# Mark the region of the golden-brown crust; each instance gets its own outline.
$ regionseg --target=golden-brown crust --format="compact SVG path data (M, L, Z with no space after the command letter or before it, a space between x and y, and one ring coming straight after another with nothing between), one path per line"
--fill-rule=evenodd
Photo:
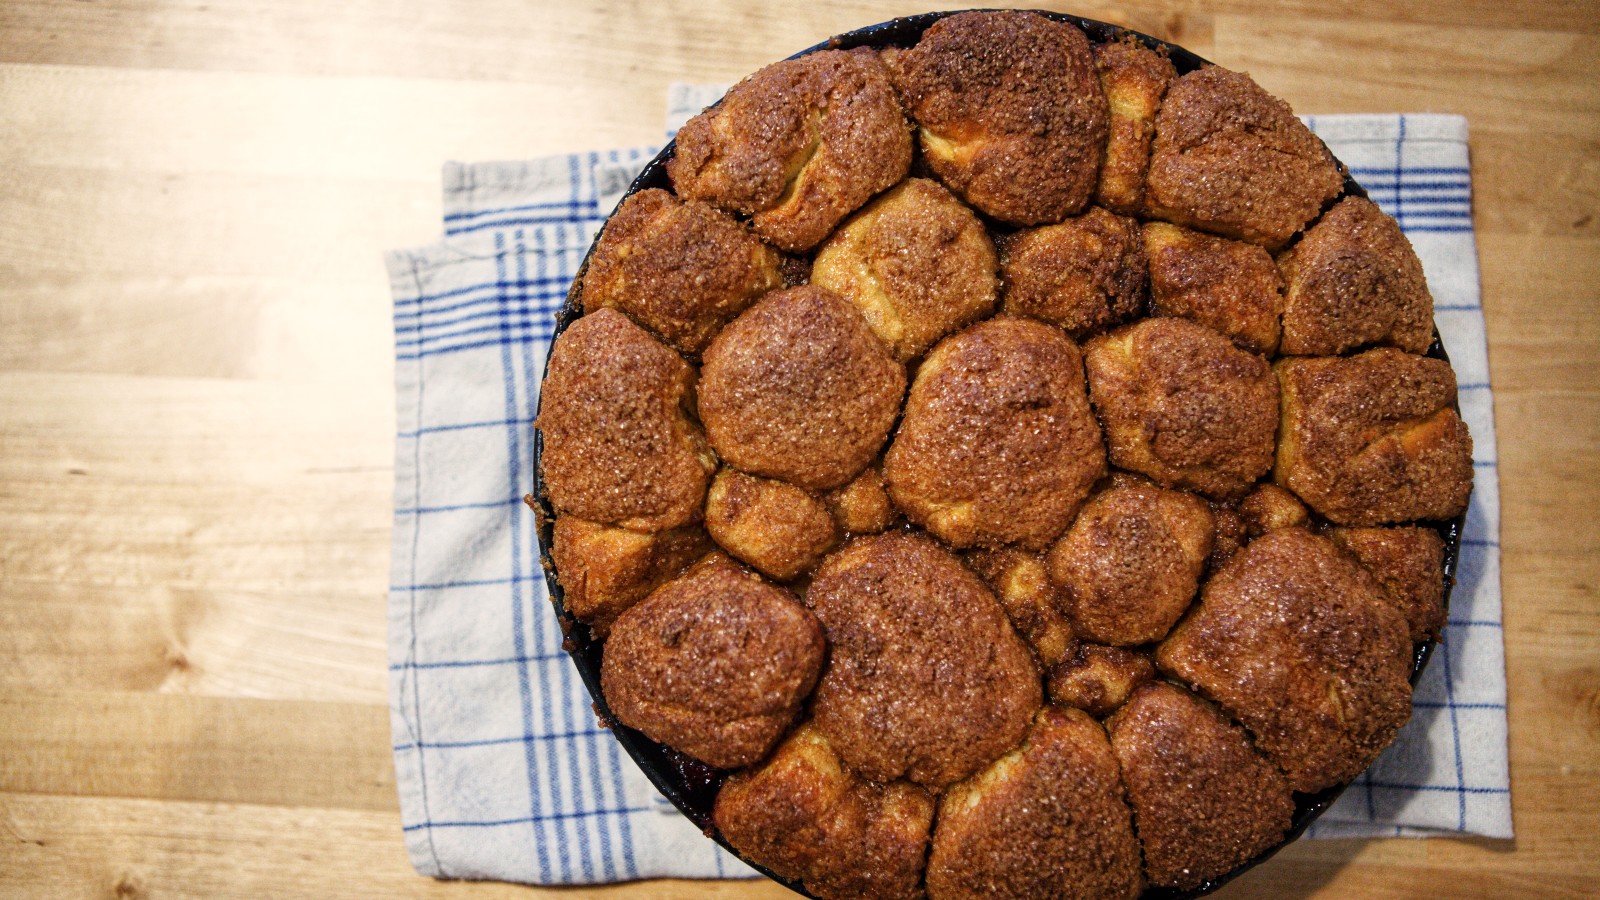
M1047 707L1039 711L1025 743L973 777L950 789L941 800L927 871L927 887L931 900L964 900L968 898L1133 898L1141 889L1140 857L1115 758L1102 728L1080 710Z
M878 192L898 182L908 172L912 151L908 126L881 63L870 48L823 51L769 65L734 86L720 104L691 119L677 134L675 154L666 167L678 194L751 216L752 226L776 246L794 252L810 249L825 238L836 224Z
M1123 705L1135 690L1153 680L1155 672L1151 659L1144 653L1125 648L1080 642L1068 656L1049 670L1047 677L1048 693L1052 702L1081 709L1096 717L1109 715Z
M1326 532L1336 545L1350 554L1373 575L1388 597L1408 620L1412 642L1419 642L1438 637L1445 625L1443 558L1445 542L1434 529L1426 527L1371 528L1332 528Z
M615 307L683 354L698 354L722 328L760 296L783 285L780 254L740 225L710 206L697 201L681 202L662 189L647 189L627 198L607 223L596 244L582 282L581 300L586 312Z
M816 253L810 282L842 295L860 309L877 335L893 348L898 359L905 361L920 355L942 337L988 315L995 308L997 259L993 243L976 215L936 181L911 177L876 199L839 228Z
M1340 201L1309 229L1299 242L1279 256L1278 263L1287 287L1284 300L1282 352L1287 355L1334 355L1368 344L1388 344L1418 354L1426 352L1433 339L1433 303L1419 259L1397 222L1364 197L1350 196Z
M848 535L881 533L893 525L898 514L889 497L880 467L875 464L869 466L847 484L828 493L824 498L839 528Z
M917 45L888 59L894 85L918 125L924 160L943 182L984 214L1018 225L1052 223L1083 209L1094 189L1106 144L1108 115L1086 36L1080 29L1026 11L967 12L942 19L926 30Z
M1192 693L1164 682L1143 687L1106 725L1119 763L1143 853L1146 874L1153 885L1188 890L1229 872L1283 839L1296 806L1282 773L1252 747L1245 732Z
M811 703L815 722L844 760L857 772L877 782L905 777L936 790L965 777L1017 744L1041 701L1041 683L1030 652L1011 627L1000 604L980 579L947 551L922 534L900 532L855 539L822 561L805 598L825 628L831 653Z
M1060 329L1029 319L1002 317L985 321L943 341L925 358L917 373L897 435L885 458L884 471L891 497L910 519L957 548L1016 543L1028 549L1043 549L1066 527L1092 485L1105 470L1099 431L1085 397L1078 347Z
M716 797L712 819L726 840L747 858L788 879L803 881L809 892L823 900L853 900L867 897L888 900L915 900L924 896L922 879L935 802L924 789L903 781L877 785L846 770L822 733L808 722L797 728L762 765L731 776Z
M556 518L550 554L563 589L562 602L570 613L590 626L595 636L604 638L616 617L713 548L705 530L696 524L649 534L613 527L567 515Z
M1176 70L1166 55L1151 50L1130 36L1094 46L1094 56L1101 87L1108 101L1109 133L1105 159L1101 169L1095 200L1104 207L1128 216L1144 212L1145 183L1156 116L1166 92L1176 76Z
M1147 204L1157 218L1277 249L1304 226L1342 190L1343 179L1330 153L1283 101L1262 90L1248 75L1212 65L1180 76L1169 88L1157 118L1147 184Z
M819 622L793 596L716 554L666 584L616 619L602 661L602 686L611 711L624 724L715 768L736 768L760 760L786 730L817 679L826 647Z
M1112 487L1091 497L1068 530L1049 552L1050 576L1062 586L1074 632L1083 639L1114 645L1137 645L1161 640L1181 616L1195 595L1212 547L1215 526L1208 504L1192 494L1163 489L1147 483Z
M905 388L905 372L857 310L844 299L819 287L803 286L768 294L722 331L706 351L698 395L699 412L711 444L725 461L746 472L784 480L811 490L830 489L850 481L876 456L897 417Z
M602 309L578 319L554 342L542 391L539 417L534 425L543 434L542 472L553 508L561 514L642 531L664 530L699 521L708 478L716 466L702 434L687 413L696 373L683 359L616 310Z
M1166 487L1179 486L1224 498L1238 496L1271 468L1278 415L1278 385L1265 359L1235 347L1226 337L1183 318L1145 319L1086 343L1084 353L1091 400L1104 428L1111 464L1149 476Z
M826 507L805 491L785 482L753 476L725 467L715 476L708 492L704 526L716 542L734 556L776 580L789 580L812 568L841 538Z
M1014 628L1032 646L1040 663L1047 668L1066 659L1074 649L1075 641L1071 626L1063 613L1064 601L1061 588L1051 580L1043 560L1039 555L1009 548L969 552L964 559L986 580L1001 602Z
M1182 316L1227 335L1242 349L1271 356L1279 343L1279 317L1282 310L1282 280L1271 256L1259 246L1209 235L1167 223L1149 222L1143 226L1143 241L1150 272L1151 314L1155 316Z
M1239 502L1237 510L1244 523L1247 535L1254 537L1279 528L1308 526L1310 522L1308 510L1293 493L1275 484L1265 483L1258 485Z
M1221 568L1246 543L1248 536L1248 525L1234 506L1216 501L1209 501L1216 526L1212 553L1208 563L1208 572L1214 572Z
M1421 520L1446 520L1465 511L1472 484L1471 436L1455 409L1456 378L1448 363L1380 347L1348 358L1301 358L1281 360L1274 366L1283 391L1282 414L1274 478L1323 516L1340 525L1373 525Z
M1099 207L1091 207L1083 214L1057 224L1018 232L1001 241L1001 274L1005 312L1039 319L1060 326L1077 339L1128 319L1141 312L1146 297L1148 277L1137 221L1111 213Z
M1326 539L1299 527L1270 531L1243 549L1207 583L1200 602L1157 649L1157 665L1213 700L1251 732L1258 748L1282 768L1295 791L1312 792L1349 780L1366 768L1389 743L1410 715L1411 643L1406 622L1365 570Z

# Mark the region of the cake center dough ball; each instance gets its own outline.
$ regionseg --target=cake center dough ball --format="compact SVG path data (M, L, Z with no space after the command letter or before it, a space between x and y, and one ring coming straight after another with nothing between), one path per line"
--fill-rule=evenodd
M828 490L849 482L872 462L893 427L905 389L905 370L855 307L835 293L811 285L768 294L722 331L705 352L697 405L710 442L724 461L747 473L783 480L809 490Z
M993 546L1014 543L1031 550L1045 549L1068 525L1095 481L1106 471L1100 432L1086 400L1081 356L1074 342L1056 327L1029 319L1001 317L982 322L941 342L920 365L898 433L884 461L890 495L911 520L955 547Z
M926 536L906 531L855 539L822 561L804 599L824 626L831 653L811 703L815 722L847 765L866 778L883 783L904 777L935 790L961 780L1018 744L1042 698L1041 680L1030 651L1013 630L999 602L979 578L956 557Z

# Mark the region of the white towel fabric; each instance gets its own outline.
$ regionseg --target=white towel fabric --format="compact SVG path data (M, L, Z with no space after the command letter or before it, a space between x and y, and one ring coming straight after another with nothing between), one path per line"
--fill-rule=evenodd
M389 654L394 749L406 842L415 867L425 875L549 884L596 883L655 877L750 877L753 871L706 839L660 797L607 731L597 728L590 700L560 645L561 635L547 603L531 515L519 498L532 490L530 427L552 319L594 233L653 147L513 162L445 166L445 239L439 244L387 255L395 305L398 421ZM1313 828L1313 835L1466 833L1510 837L1498 560L1498 509L1494 435L1471 217L1465 122L1452 116L1317 117L1312 123L1383 207L1398 217L1422 258L1436 300L1437 320L1461 383L1461 405L1475 439L1478 476L1448 628L1416 695L1413 721L1393 746ZM673 125L720 93L721 89L678 88Z

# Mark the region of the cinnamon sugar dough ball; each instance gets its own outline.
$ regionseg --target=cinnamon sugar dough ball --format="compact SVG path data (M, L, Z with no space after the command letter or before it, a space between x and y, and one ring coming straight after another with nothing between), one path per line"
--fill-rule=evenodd
M713 822L726 840L744 856L787 879L802 881L809 892L824 900L855 900L862 897L909 900L923 897L922 879L935 805L928 791L902 780L883 785L863 779L846 768L826 737L811 722L801 725L761 765L730 776L714 801Z
M1212 553L1207 566L1209 572L1216 572L1249 540L1249 524L1233 505L1216 501L1209 501L1216 527L1214 536Z
M888 495L886 485L879 465L870 465L851 481L845 485L830 492L823 498L840 529L847 534L870 534L885 531L894 523L897 513Z
M818 677L825 649L821 625L793 596L718 554L708 558L619 616L606 643L602 666L602 686L607 702L620 722L715 768L737 768L760 760L789 726Z
M973 212L935 181L910 177L872 202L843 225L818 250L812 268L811 283L834 291L857 305L878 336L890 345L902 362L919 356L940 338L991 313L996 301L996 252L986 230Z
M825 628L831 654L812 700L813 719L848 766L869 779L888 782L903 776L936 790L964 778L1017 744L1041 701L1041 682L1028 648L1012 629L1001 606L982 581L950 553L925 536L909 531L855 539L825 559L816 572L805 599Z
M577 320L554 341L535 427L543 434L542 469L550 500L557 513L641 531L664 530L699 521L707 483L716 465L700 430L686 412L695 381L695 371L676 353L618 312L604 308Z
M1060 662L1073 652L1076 644L1070 623L1062 611L1066 607L1060 586L1050 579L1044 560L1039 555L1010 548L974 551L966 555L966 561L989 584L1002 604L1014 628L1031 646L1041 664L1048 667Z
M1257 537L1266 532L1280 528L1309 526L1310 522L1308 511L1294 494L1274 484L1266 483L1258 485L1238 503L1237 511L1244 524L1246 532L1250 537Z
M1271 468L1278 415L1278 386L1265 359L1237 348L1225 337L1184 318L1146 319L1090 341L1084 351L1091 400L1105 430L1111 464L1146 475L1162 485L1183 487L1221 498L1237 497Z
M714 540L730 553L774 579L789 580L810 569L841 538L825 505L798 487L779 481L756 477L725 467L715 477L709 489L704 524Z
M1426 527L1371 528L1331 528L1326 533L1333 542L1352 556L1375 578L1385 594L1408 620L1412 642L1416 643L1440 636L1445 624L1443 557L1445 548L1443 540L1434 529Z
M1213 700L1253 734L1257 747L1281 768L1295 791L1312 792L1350 780L1366 768L1389 743L1410 715L1412 647L1407 623L1365 570L1325 538L1298 527L1269 532L1248 545L1208 581L1198 606L1157 649L1157 665Z
M1081 642L1061 661L1049 669L1047 676L1048 693L1052 702L1081 709L1096 717L1109 715L1123 705L1136 689L1153 680L1155 673L1152 661L1145 653L1125 648Z
M896 88L917 124L924 158L937 177L980 212L1016 225L1053 223L1082 210L1094 190L1106 145L1108 114L1086 35L1078 28L1022 11L967 12L942 19L926 30L914 48L885 56Z
M1120 767L1142 847L1146 874L1153 885L1189 890L1227 873L1280 841L1290 826L1295 804L1283 775L1251 746L1247 734L1194 694L1167 683L1153 683L1138 690L1128 704L1106 723Z
M1057 328L1029 319L1002 317L982 322L942 342L923 361L911 390L899 430L885 458L884 470L891 497L910 519L957 548L1015 543L1027 549L1043 549L1066 527L1092 485L1104 471L1104 456L1098 428L1085 399L1080 358L1076 345Z
M1150 270L1152 315L1186 317L1230 337L1242 349L1271 356L1279 344L1279 319L1283 306L1283 283L1271 256L1259 246L1212 236L1166 223L1150 222L1143 226L1143 242Z
M1206 502L1191 494L1163 489L1151 484L1125 483L1093 495L1048 558L1051 576L1065 588L1065 598L1075 634L1084 639L1112 645L1138 645L1162 639L1193 600L1213 544L1214 522Z
M1472 481L1471 437L1453 406L1456 400L1456 378L1448 363L1380 347L1349 358L1301 358L1280 360L1275 367L1284 395L1274 480L1291 490L1319 514L1340 525L1366 525L1450 519L1466 509Z
M1108 102L1109 134L1104 164L1101 168L1095 202L1113 211L1127 215L1138 215L1144 213L1146 177L1157 112L1177 71L1166 55L1147 48L1134 37L1128 37L1094 46L1094 58L1101 86Z
M556 518L550 554L563 589L563 605L577 618L590 625L595 636L604 638L616 617L713 548L704 528L694 525L650 533L617 528L567 515Z
M698 354L721 328L762 295L783 286L780 254L740 225L705 203L680 201L661 189L648 189L628 197L606 225L597 242L582 281L581 298L586 313L602 308L617 308L683 354Z
M873 460L893 426L905 388L905 371L855 308L834 293L811 285L769 293L721 332L706 351L698 395L700 414L710 443L726 462L744 471L789 482L809 490L833 489L851 480Z
M677 194L750 216L754 229L784 251L804 252L822 241L840 221L878 192L902 180L910 166L912 150L909 128L881 63L872 49L826 50L769 65L735 85L719 104L692 118L677 134L675 154L666 167Z
M1078 338L1138 315L1145 302L1148 280L1138 223L1094 206L1081 215L1053 225L1017 232L1002 241L1001 272L1005 312L1039 319L1056 325Z
M1283 101L1267 93L1245 74L1210 65L1179 77L1171 86L1158 113L1147 182L1147 204L1156 218L1277 249L1308 223L1342 190L1343 178L1330 153Z
M1364 197L1349 196L1339 202L1305 233L1303 239L1278 257L1287 289L1284 302L1282 353L1297 355L1334 355L1368 344L1388 344L1413 353L1425 353L1433 339L1433 304L1419 259L1397 222Z
M950 789L941 800L926 874L929 900L1008 898L1027 900L1044 897L1134 898L1143 888L1139 852L1115 757L1102 727L1079 710L1046 707L1038 712L1025 743L973 777Z

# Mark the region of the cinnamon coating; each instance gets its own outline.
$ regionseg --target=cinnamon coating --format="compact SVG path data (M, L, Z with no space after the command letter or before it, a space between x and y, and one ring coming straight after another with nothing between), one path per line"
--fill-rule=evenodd
M923 789L902 780L882 785L861 778L845 768L826 737L810 722L797 728L764 763L729 777L716 798L712 819L726 840L747 858L789 879L802 881L809 892L823 900L856 900L862 898L913 900L924 897L922 878L935 805L933 798Z
M1147 183L1147 202L1152 215L1172 222L1277 249L1307 224L1342 190L1343 178L1330 153L1283 101L1267 93L1245 74L1210 65L1179 77L1170 87L1158 114Z
M709 489L704 524L711 537L728 552L776 580L787 581L812 568L841 538L826 507L804 490L780 481L751 476L726 467L717 473Z
M543 434L542 471L552 505L561 514L642 531L666 530L699 521L708 478L716 466L701 432L686 411L695 382L695 371L680 357L616 310L602 309L576 320L553 344L535 427Z
M1039 319L1059 326L1077 339L1128 319L1142 311L1147 292L1148 274L1137 221L1092 206L1083 214L1057 224L1017 232L1002 241L1001 268L1005 312Z
M810 490L830 489L850 481L873 460L893 426L905 391L905 371L855 308L834 293L811 285L770 293L723 330L705 352L697 406L711 444L726 462L744 471L789 482Z
M1108 114L1086 35L1078 28L1023 11L979 11L948 16L926 30L915 48L885 56L896 88L917 125L924 158L938 178L979 211L1014 225L1054 223L1083 209L1094 190L1107 141Z
M1014 628L1032 647L1040 663L1047 668L1061 662L1074 651L1076 644L1070 623L1062 611L1067 607L1062 588L1050 579L1044 560L1039 555L1010 548L974 551L966 555L966 561L991 587L1002 604Z
M651 189L629 196L609 220L597 242L582 282L581 299L587 313L602 308L617 308L683 354L699 354L718 331L764 293L782 287L781 255L739 224L707 204L696 201L681 202L662 189Z
M1212 236L1166 223L1150 222L1143 226L1143 240L1150 270L1152 315L1186 317L1230 337L1242 349L1271 356L1279 344L1279 319L1283 306L1283 283L1272 257L1259 246Z
M705 530L696 524L649 534L617 528L567 515L556 518L550 554L563 589L563 604L570 613L590 626L595 637L605 637L616 617L713 548Z
M828 493L823 498L840 530L849 535L879 533L888 529L896 521L897 513L888 495L885 481L878 465L870 465L849 483Z
M839 222L877 193L901 180L909 169L912 151L909 127L876 53L867 47L849 51L827 50L769 65L734 86L720 103L691 119L677 134L675 155L667 165L676 193L749 216L754 229L784 251L801 252L816 246Z
M1258 485L1238 503L1237 511L1243 520L1247 533L1253 538L1269 531L1287 527L1304 527L1310 525L1309 512L1294 494L1276 484L1264 483Z
M1270 531L1244 548L1207 583L1198 606L1157 649L1157 665L1216 702L1254 735L1256 746L1282 769L1294 791L1313 792L1354 778L1376 758L1410 717L1411 642L1406 621L1365 570L1328 540L1299 527Z
M1456 410L1456 378L1448 363L1381 347L1348 358L1302 358L1281 360L1274 366L1284 395L1274 478L1327 519L1343 525L1371 525L1452 518L1466 509L1472 481L1471 437Z
M1111 464L1148 476L1164 486L1189 488L1217 498L1237 497L1271 468L1278 413L1278 386L1265 359L1237 348L1227 338L1184 318L1146 319L1086 343L1084 352L1091 400L1104 428Z
M1139 689L1128 703L1106 723L1121 771L1143 853L1146 874L1153 886L1191 889L1227 873L1277 843L1288 830L1295 807L1289 786L1281 773L1252 747L1245 732L1192 693L1167 683L1154 683Z
M1139 853L1115 758L1102 728L1080 710L1046 707L1038 713L1025 743L975 776L950 789L941 800L927 869L927 887L930 900L957 900L961 898L1134 898L1142 888Z
M1086 398L1078 348L1060 329L1029 319L1002 317L985 321L943 341L925 359L917 372L897 435L885 457L884 470L891 497L911 520L957 548L1015 543L1027 549L1044 549L1068 524L1092 485L1104 471L1104 449Z
M719 554L711 556L622 614L614 624L602 661L602 685L608 704L620 722L715 768L737 768L760 760L786 730L818 678L825 649L822 630L816 619L789 593L767 583Z
M1135 690L1153 680L1155 673L1152 661L1145 653L1125 648L1081 642L1061 661L1049 669L1047 676L1048 694L1052 702L1081 709L1093 716L1103 717L1112 713L1124 704Z
M856 214L819 248L812 268L811 283L834 291L858 306L876 334L893 348L898 359L905 361L921 355L938 339L991 313L996 303L996 253L991 239L976 215L936 181L909 177Z
M1108 102L1109 117L1108 142L1094 202L1119 213L1136 216L1144 211L1146 178L1157 112L1170 85L1176 77L1176 69L1164 53L1151 50L1130 36L1094 46L1094 57L1101 86Z
M1041 683L1030 652L1011 627L998 601L978 577L932 540L912 531L854 539L825 559L816 572L805 599L825 628L831 653L812 700L813 720L848 766L869 779L885 782L904 777L935 790L960 780L1016 745L1041 702Z
M1137 645L1161 640L1182 615L1194 597L1212 547L1215 526L1208 505L1195 495L1144 484L1114 486L1091 497L1066 534L1051 549L1048 562L1051 576L1064 587L1064 596L1074 632L1083 639L1114 645Z
M1445 625L1443 558L1444 541L1434 529L1425 527L1372 528L1331 528L1326 533L1333 542L1355 558L1377 581L1386 596L1407 619L1410 629L1411 640L1415 643L1439 637Z
M1419 259L1397 222L1364 197L1350 196L1340 201L1306 232L1302 240L1280 255L1278 262L1287 289L1284 300L1282 353L1297 355L1334 355L1368 344L1386 344L1414 353L1425 353L1433 339L1433 304Z

